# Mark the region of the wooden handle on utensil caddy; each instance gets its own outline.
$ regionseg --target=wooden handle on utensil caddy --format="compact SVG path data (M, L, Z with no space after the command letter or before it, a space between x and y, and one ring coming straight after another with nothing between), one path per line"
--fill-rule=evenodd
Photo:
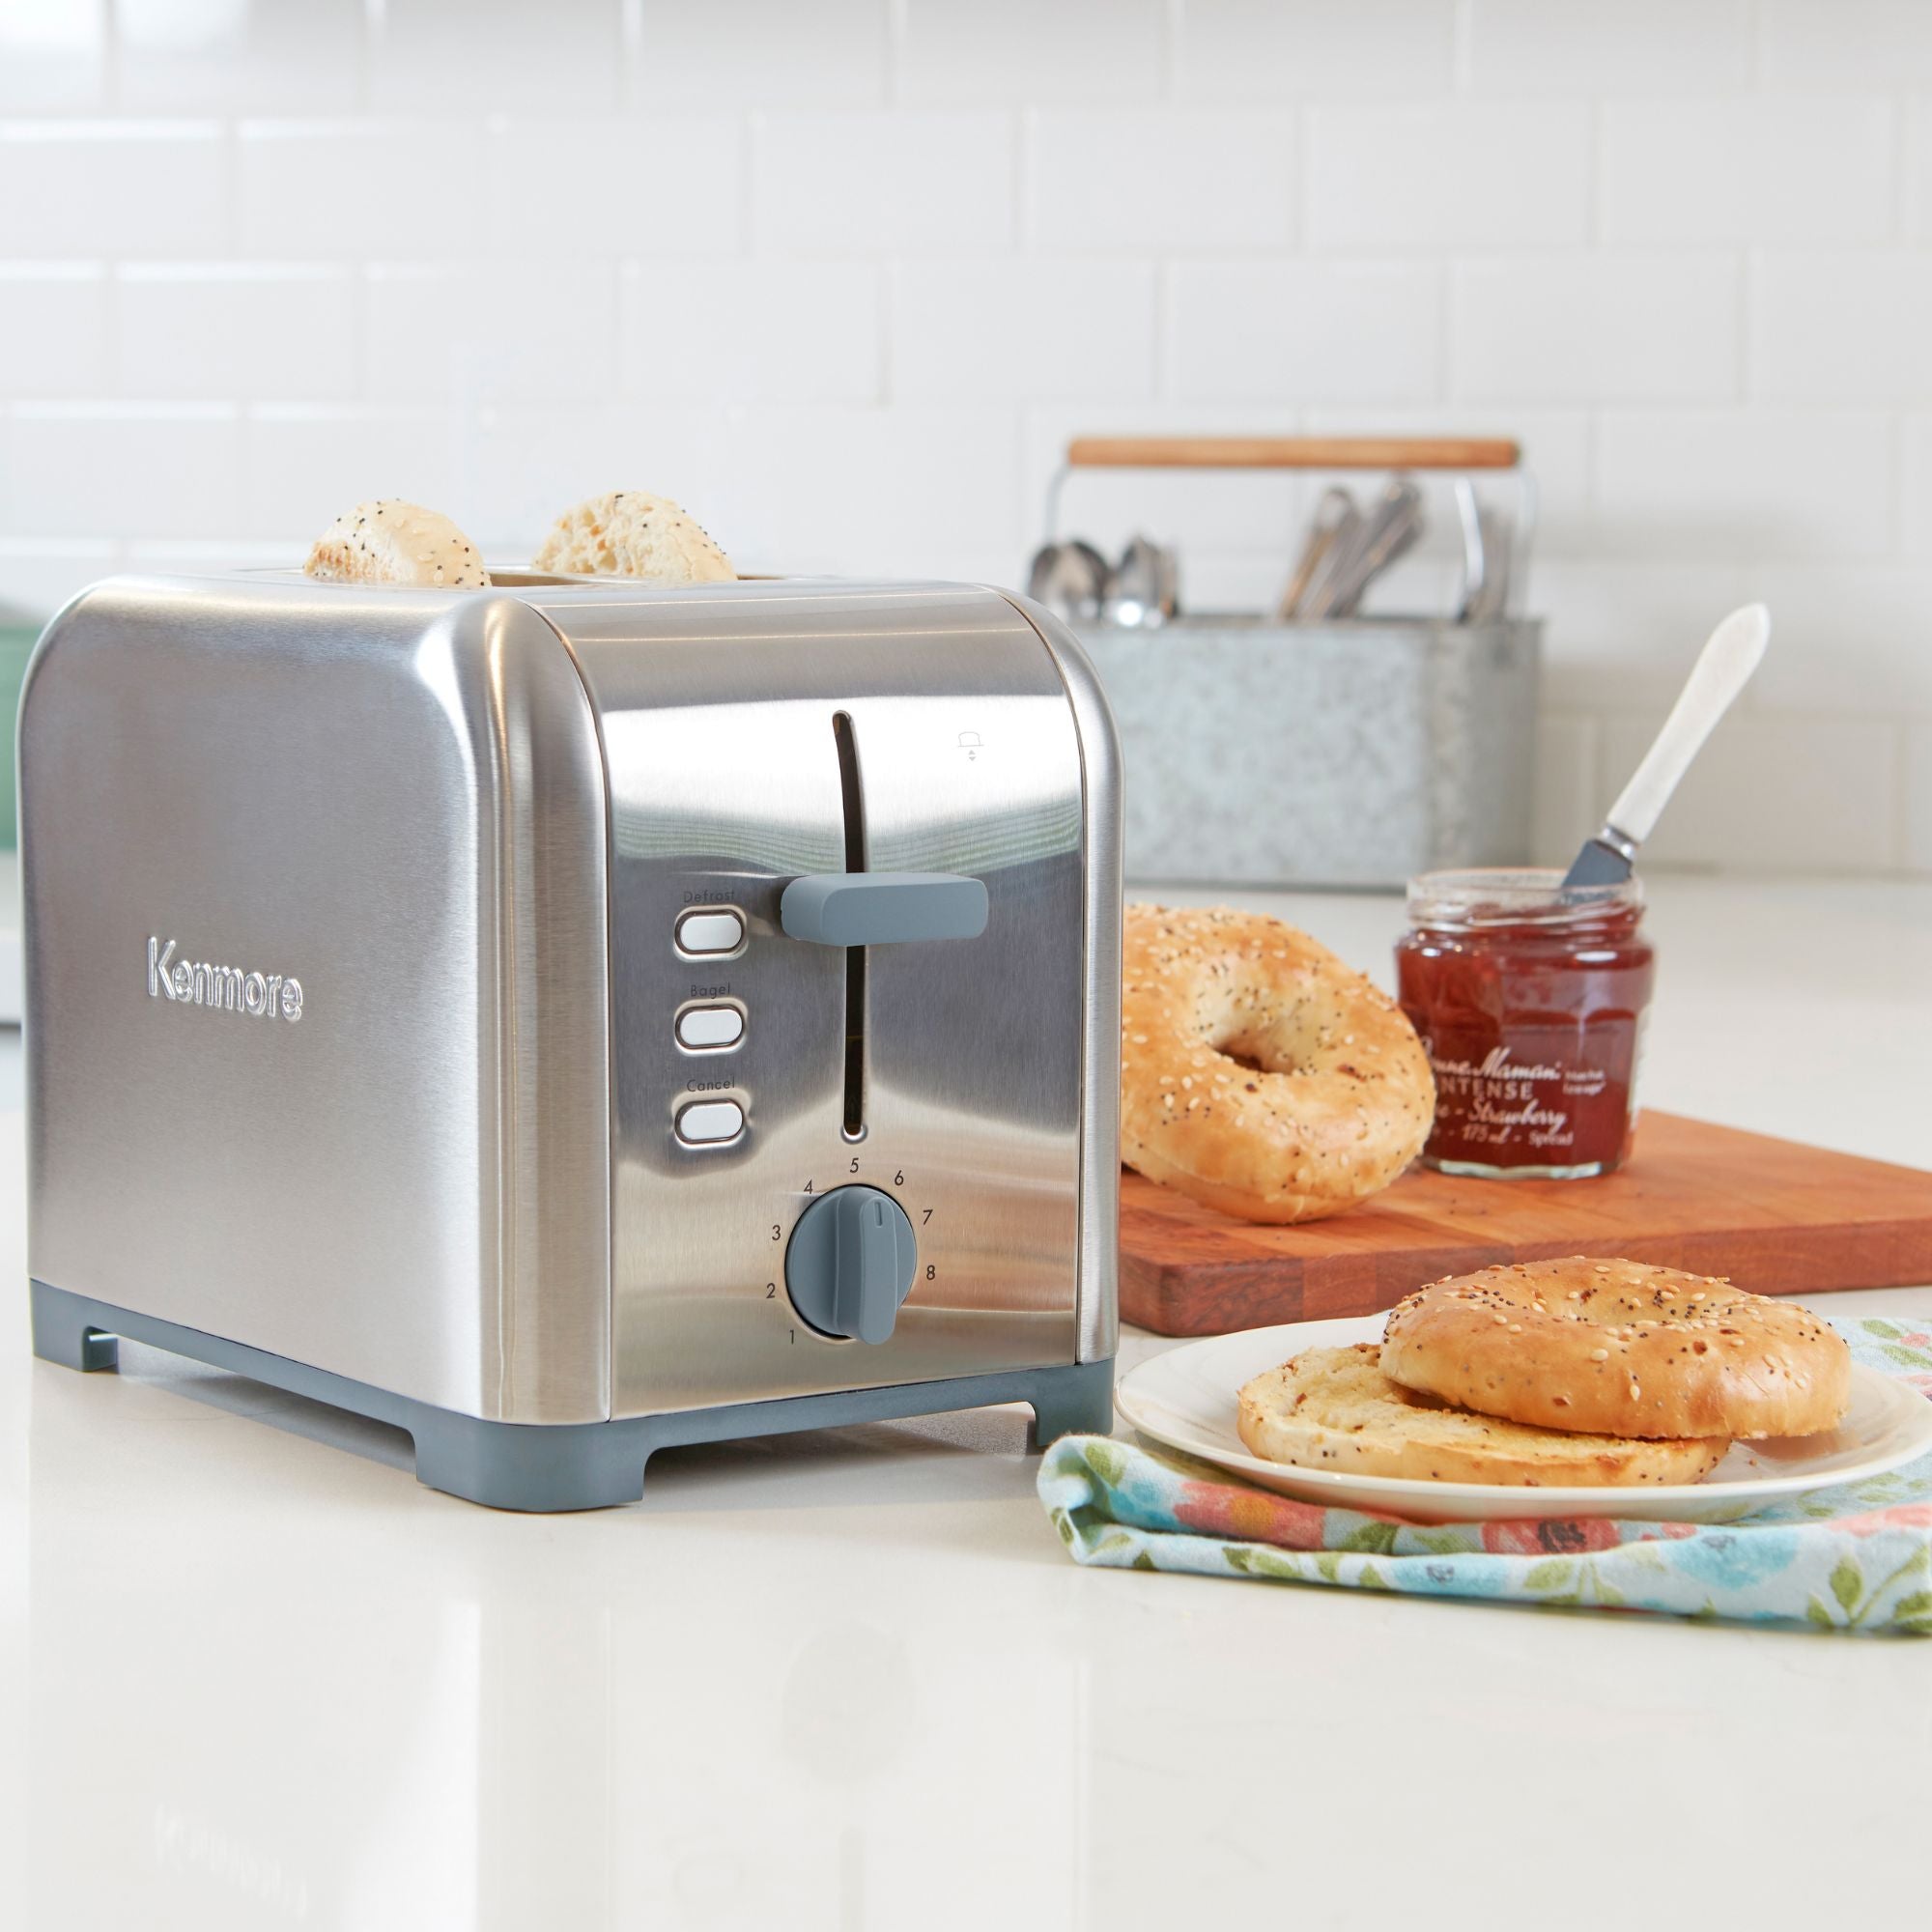
M1505 439L1447 438L1176 436L1076 437L1067 445L1065 462L1067 469L1196 469L1460 470L1515 469L1520 460L1520 444Z

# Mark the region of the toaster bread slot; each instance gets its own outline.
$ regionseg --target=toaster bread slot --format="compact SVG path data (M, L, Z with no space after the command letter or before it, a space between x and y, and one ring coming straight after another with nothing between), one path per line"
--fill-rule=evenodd
M847 946L845 955L845 997L842 1133L850 1141L864 1136L866 951L863 946ZM848 874L864 873L867 862L864 807L855 734L849 714L840 710L833 718L834 738L838 759L844 825L845 864Z

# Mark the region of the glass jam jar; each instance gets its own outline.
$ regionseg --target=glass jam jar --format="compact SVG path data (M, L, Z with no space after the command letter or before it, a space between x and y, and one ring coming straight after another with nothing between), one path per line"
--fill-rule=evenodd
M1435 1120L1422 1161L1446 1173L1502 1179L1577 1179L1608 1173L1624 1163L1632 1144L1642 1042L1655 974L1654 951L1642 932L1643 890L1635 877L1614 885L1564 889L1557 871L1525 868L1425 874L1407 887L1409 930L1397 947L1398 997L1432 1060L1437 1090Z

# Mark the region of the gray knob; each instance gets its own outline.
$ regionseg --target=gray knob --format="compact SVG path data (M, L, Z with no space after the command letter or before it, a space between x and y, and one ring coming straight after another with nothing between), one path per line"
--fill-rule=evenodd
M878 1344L890 1338L899 1307L911 1289L917 1266L916 1238L909 1219L892 1196L869 1186L852 1185L835 1190L811 1203L794 1228L785 1256L786 1289L803 1320L822 1333Z

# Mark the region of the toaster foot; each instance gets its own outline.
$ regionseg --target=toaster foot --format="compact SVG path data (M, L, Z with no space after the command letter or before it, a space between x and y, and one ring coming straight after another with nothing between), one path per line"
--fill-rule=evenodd
M110 1371L118 1369L118 1345L115 1335L89 1324L82 1304L39 1281L31 1281L31 1321L34 1355L66 1368L86 1372Z
M1064 1435L1079 1433L1110 1435L1114 1422L1114 1361L1109 1359L1037 1372L1035 1389L1027 1397L1036 1417L1030 1435L1030 1447L1040 1451Z

